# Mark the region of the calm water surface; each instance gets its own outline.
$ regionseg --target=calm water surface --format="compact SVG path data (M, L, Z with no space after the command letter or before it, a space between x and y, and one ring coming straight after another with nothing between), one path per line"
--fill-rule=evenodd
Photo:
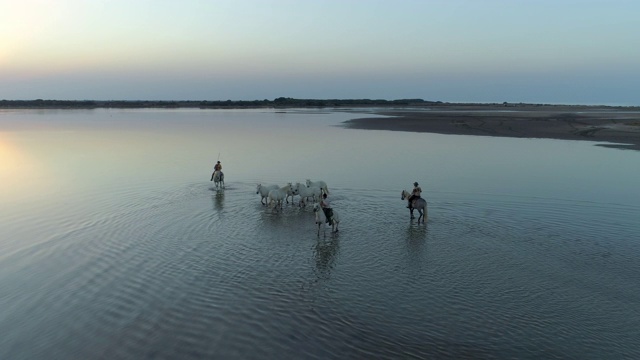
M344 129L340 122L365 115L346 112L290 110L58 110L0 111L0 359L283 358L503 358L640 359L640 152L603 148L588 142L460 136ZM313 210L286 203L282 212L262 207L255 185L303 182L306 178L328 182L332 204L342 219L339 234L315 235ZM427 225L412 222L399 194L419 181L430 204ZM226 190L216 191L208 178L218 155L224 166Z

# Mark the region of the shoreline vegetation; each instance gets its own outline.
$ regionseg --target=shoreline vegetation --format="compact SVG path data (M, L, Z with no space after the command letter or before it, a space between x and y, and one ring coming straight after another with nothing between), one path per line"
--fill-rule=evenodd
M331 108L337 110L352 111L361 108L374 108L372 113L383 117L351 119L343 123L346 128L359 129L422 132L457 135L474 135L525 138L541 138L567 140L583 140L610 143L597 145L618 148L640 150L640 106L570 105L513 103L451 103L418 99L383 100L359 99L298 99L281 97L272 100L234 101L186 101L62 100L0 100L0 109L86 109L109 108L131 109L140 108L164 108L168 109L187 108L209 109L290 108Z
M349 107L403 107L428 108L450 110L475 110L500 109L506 110L513 109L548 109L617 110L640 111L640 106L578 105L519 103L453 103L438 101L431 101L420 99L399 99L395 100L375 99L299 99L284 97L280 97L273 100L266 99L262 100L45 100L41 99L31 100L0 100L0 109L41 108L62 109L123 108L212 108L216 109L233 108L301 108L307 107L316 108L328 107L332 108Z
M308 107L312 108L357 107L398 106L436 106L444 103L437 101L427 101L420 99L402 99L398 100L368 99L299 99L280 97L273 100L179 100L175 101L149 100L45 100L41 99L33 100L0 100L0 108L41 108L70 109L77 108L82 109L105 108L193 108L232 109L255 108L301 108Z

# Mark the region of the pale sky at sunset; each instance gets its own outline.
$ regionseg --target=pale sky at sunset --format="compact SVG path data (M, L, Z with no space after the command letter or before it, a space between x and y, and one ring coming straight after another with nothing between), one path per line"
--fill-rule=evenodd
M297 98L382 99L419 98L452 102L515 102L628 105L640 105L640 0L243 0L0 0L0 99L191 100L271 100L281 96Z

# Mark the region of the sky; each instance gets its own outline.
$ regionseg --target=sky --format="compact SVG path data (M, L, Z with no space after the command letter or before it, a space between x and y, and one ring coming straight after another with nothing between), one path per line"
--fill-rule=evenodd
M640 0L175 0L0 0L0 100L52 99L67 100L270 100L280 97L307 99L395 99L418 98L431 101L495 103L512 102L570 104L640 105Z

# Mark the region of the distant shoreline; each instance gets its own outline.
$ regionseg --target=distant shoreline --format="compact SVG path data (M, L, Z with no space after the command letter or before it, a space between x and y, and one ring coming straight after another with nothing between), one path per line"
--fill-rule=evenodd
M145 100L47 100L40 99L32 100L0 100L0 108L11 109L45 108L58 109L71 109L75 108L82 109L107 108L180 108L223 109L270 108L320 108L353 107L400 106L438 106L441 102L426 101L421 99L379 100L363 99L298 99L281 97L273 100L188 100L165 101Z
M421 132L458 135L471 135L525 138L541 138L567 140L583 140L597 142L607 142L616 144L597 144L601 146L626 149L640 150L640 108L624 108L558 105L552 106L519 106L509 107L482 105L453 105L446 108L418 111L409 109L403 110L379 110L374 114L388 116L383 118L361 118L349 120L343 123L345 127L355 129Z
M395 100L373 99L298 99L281 97L273 100L186 100L166 101L144 100L48 100L41 99L31 100L0 100L0 109L27 109L31 108L40 109L67 109L78 108L82 109L105 108L203 108L226 109L263 108L335 108L386 107L390 108L405 107L434 110L438 109L447 110L518 110L529 109L534 110L551 109L559 111L568 110L619 110L640 111L640 106L581 105L543 104L515 103L452 103L437 101L428 101L420 99L399 99Z

